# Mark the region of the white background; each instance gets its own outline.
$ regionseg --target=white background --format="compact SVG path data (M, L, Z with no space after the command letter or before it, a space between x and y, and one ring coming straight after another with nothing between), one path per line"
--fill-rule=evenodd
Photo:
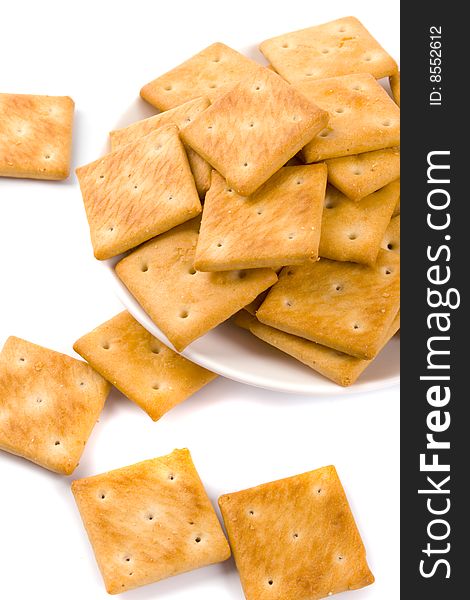
M112 393L72 478L60 477L17 457L0 453L0 553L1 597L6 599L97 600L107 597L70 491L70 479L86 476L171 452L176 447L189 447L213 503L223 493L334 463L342 479L365 542L376 583L367 589L343 595L353 600L396 600L399 596L399 400L398 388L367 394L321 398L295 397L261 390L219 379L156 422L117 392ZM2 3L0 42L0 92L71 95L76 103L73 167L96 159L105 147L107 132L132 114L131 108L143 84L216 40L224 42L239 50L245 49L268 37L351 14L357 15L395 58L399 58L399 1L354 0L277 2L237 1L93 1L18 1ZM93 259L86 220L75 175L64 183L0 179L0 247L1 277L0 344L12 334L73 355L72 344L78 337L121 310L100 265ZM128 600L167 599L241 600L243 596L232 560L124 594Z

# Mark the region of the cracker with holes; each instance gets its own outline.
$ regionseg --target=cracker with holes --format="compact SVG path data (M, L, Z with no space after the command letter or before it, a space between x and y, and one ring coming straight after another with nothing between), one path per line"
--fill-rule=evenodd
M372 362L372 360L365 360L340 352L328 347L282 331L261 323L255 318L248 314L246 309L236 315L235 323L239 326L250 331L254 336L301 362L312 369L341 386L346 387L353 384ZM382 349L398 331L400 327L400 312L398 312L382 343Z
M74 109L74 101L68 96L48 96L0 93L0 176L52 180L61 180L69 177L72 143L72 132Z
M381 247L386 250L393 251L400 255L400 214L392 218L388 226L381 244Z
M311 101L329 113L329 123L302 149L302 157L306 163L398 146L400 142L400 110L380 84L369 74L358 74L313 81L301 81L294 86Z
M283 268L277 283L271 290L256 314L260 321L277 329L305 338L334 349L367 360L373 359L380 350L384 338L399 310L400 266L399 256L394 253L380 250L375 264L371 266L320 259L317 263Z
M116 266L116 273L152 319L178 351L183 350L187 345L227 319L277 281L277 276L273 270L267 268L209 273L195 271L194 261L200 223L199 219L194 219L145 244L120 261Z
M154 337L131 316L128 312L124 311L79 339L74 345L74 350L89 362L99 373L139 406L155 421L215 378L215 374L193 363L176 353Z
M400 195L400 184L398 179L358 202L352 201L333 186L328 186L325 199L325 207L323 214L319 252L320 256L339 261L348 261L369 264L375 263L383 237L388 226L398 199Z
M77 467L85 445L100 414L109 391L109 384L86 363L18 338L10 337L6 342L0 355L0 449L25 458L49 470L68 475Z
M124 128L116 130L110 132L111 150L113 151L144 136L161 127L172 124L177 126L181 130L191 122L194 118L208 107L210 103L207 98L202 97L189 101L178 107L134 123ZM195 181L199 196L203 197L210 186L211 174L211 168L209 164L190 148L186 147L187 156Z
M374 577L367 564L365 549L344 491L335 468L328 466L309 472L237 492L220 496L219 503L245 596L247 600L295 600L302 599L317 600L339 592L358 589L373 583Z
M261 67L234 87L224 96L216 101L181 132L183 140L210 163L227 181L229 186L241 195L250 195L264 183L318 133L327 125L328 114L311 102L272 71Z
M397 105L400 106L400 73L398 70L398 72L392 75L389 79L390 86L392 93L394 99Z
M223 95L242 79L259 69L260 65L224 44L218 42L211 45L170 71L160 76L144 86L140 93L142 98L160 110L167 110L173 108L193 99L203 96L208 97L212 102Z
M302 80L319 79L355 73L369 73L378 79L391 75L397 70L396 62L374 38L356 17L346 17L320 25L281 35L265 41L260 45L260 49L279 74L292 84Z
M76 169L89 224L95 257L102 260L124 252L155 236L191 219L201 212L201 205L185 151L176 126L170 125L158 129L89 164Z
M72 489L108 593L116 594L205 566L223 561L230 557L230 549L214 510L192 461L189 451L184 449L174 451L166 456L145 461L102 474L74 481Z
M283 167L253 194L247 197L237 194L217 172L213 172L211 187L206 196L195 260L195 268L202 271L221 271L233 269L245 269L291 265L317 259L327 174L327 167L323 164L292 167Z
M388 184L400 178L400 148L387 148L385 149L349 156L326 160L328 171L328 181L352 200L358 201Z

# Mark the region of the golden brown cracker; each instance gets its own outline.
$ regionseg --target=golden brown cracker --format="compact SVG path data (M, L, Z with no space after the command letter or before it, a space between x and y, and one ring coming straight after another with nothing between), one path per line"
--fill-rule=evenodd
M357 74L320 80L304 81L298 83L294 86L308 99L329 113L329 122L303 149L301 154L305 162L309 163L327 159L377 150L400 145L400 111L388 94L370 74Z
M332 186L328 186L325 199L325 207L323 214L319 252L320 256L334 260L356 262L370 265L375 263L383 237L388 226L398 199L400 195L400 185L398 179L356 203Z
M400 202L401 198L399 197L393 213L392 217L396 217L396 216L400 215Z
M102 409L109 390L109 384L86 363L16 337L8 337L0 356L0 449L22 457L58 473L70 475L77 466L87 441Z
M389 77L389 82L393 97L397 105L400 106L400 72L398 71Z
M319 79L355 73L369 73L378 79L391 75L396 71L397 66L394 60L375 39L356 17L345 17L327 23L288 33L266 40L260 46L260 50L271 63L277 72L291 83L307 79Z
M230 549L214 510L192 461L189 451L185 449L174 451L166 456L149 460L94 476L72 482L72 490L104 581L108 593L116 594L191 570L228 559L230 555Z
M292 357L336 383L344 387L349 386L356 382L358 378L373 361L358 358L274 328L262 323L248 313L246 309L236 314L235 323L239 326L248 330L254 335L263 341ZM383 348L400 328L400 312L398 312L382 343Z
M367 360L374 358L380 349L381 344L399 309L400 267L399 255L381 250L374 266L320 259L317 263L283 268L278 280L255 315L261 322L291 334L308 339L337 350Z
M77 169L77 173L88 219L95 258L106 259L126 251L159 234L194 217L201 212L201 205L182 142L179 138L177 126L168 125L132 142L96 161Z
M195 117L206 109L211 104L207 98L201 97L187 102L173 109L158 114L143 120L138 121L124 128L116 130L110 132L111 146L111 150L113 151L128 143L135 141L153 131L163 126L174 124L181 130L191 122ZM186 147L187 156L195 181L199 196L203 197L210 186L211 170L211 166L193 150L189 147Z
M384 236L381 245L383 249L395 252L400 254L400 214L391 219Z
M74 101L69 96L48 96L0 93L0 176L22 178L61 180L69 177L72 143L72 132L74 109Z
M300 93L270 70L260 67L257 71L249 75L213 104L182 131L183 140L210 163L227 181L229 186L242 195L250 195L266 181L320 131L327 125L327 114L309 101Z
M179 352L193 341L224 321L254 299L257 295L277 281L277 275L270 269L252 269L244 271L230 271L214 273L199 272L193 267L199 228L199 219L194 219L154 239L142 246L120 261L116 266L116 273L149 315Z
M328 466L310 472L265 484L249 489L221 496L219 503L245 596L247 600L297 600L301 599L318 600L339 592L358 589L373 583L374 577L367 564L365 549L344 491L335 468Z
M144 410L155 421L215 378L215 374L182 357L155 338L125 310L82 337L74 345L74 350L78 353L106 379Z
M326 160L328 171L328 181L351 200L358 201L388 184L400 178L400 148L387 148L385 149L349 156Z
M253 194L247 197L237 194L218 173L213 172L211 188L206 196L194 266L200 271L217 271L291 265L317 259L327 174L326 165L320 164L291 167L283 167Z
M160 110L168 110L195 98L203 96L208 97L212 102L227 92L231 87L250 73L259 69L260 65L224 44L219 42L209 46L175 68L160 76L144 86L140 93L142 98Z

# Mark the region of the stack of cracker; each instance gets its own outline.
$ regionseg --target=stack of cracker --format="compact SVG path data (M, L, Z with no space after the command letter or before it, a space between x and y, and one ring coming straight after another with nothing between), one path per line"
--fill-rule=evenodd
M356 18L349 17L263 41L259 48L271 65L267 68L218 42L143 87L140 95L162 113L111 133L112 153L77 170L97 259L119 256L116 273L178 352L233 315L250 332L341 385L351 385L399 328L399 222L400 174L399 77L396 63ZM376 79L390 77L396 103ZM244 307L252 314L239 314Z

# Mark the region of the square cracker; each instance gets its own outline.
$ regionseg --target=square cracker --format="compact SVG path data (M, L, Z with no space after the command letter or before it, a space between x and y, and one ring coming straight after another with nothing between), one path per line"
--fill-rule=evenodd
M381 244L381 247L386 250L394 252L400 255L400 214L392 218L388 226Z
M400 177L400 148L387 148L380 150L327 160L329 182L346 195L351 200L358 201L388 184Z
M219 42L211 45L178 66L145 85L140 92L142 98L160 110L168 110L200 96L208 97L212 102L223 95L236 83L251 73L259 69L260 65L224 44Z
M346 17L320 25L281 35L265 41L260 45L260 49L279 74L292 84L302 80L319 79L357 73L369 73L378 79L391 75L397 70L396 62L381 46L356 17Z
M393 74L389 79L390 86L392 93L394 99L397 105L400 106L400 72L396 72L398 73Z
M249 489L221 496L219 503L244 592L247 600L317 600L339 592L358 589L373 583L374 578L367 564L365 549L344 491L334 466L328 466L310 472L265 484Z
M150 241L120 261L116 266L116 273L149 315L177 350L181 351L190 343L224 321L254 299L257 295L277 281L277 275L270 269L252 269L245 271L230 271L214 273L197 272L194 268L194 260L199 228L199 219L194 219Z
M172 124L177 126L181 130L191 122L194 118L208 107L210 103L208 99L203 97L189 101L178 107L142 120L136 122L124 128L116 130L110 132L111 150L113 151L131 142L135 141L153 131L163 126ZM187 156L195 181L199 196L203 197L210 186L211 174L211 166L193 150L189 147L186 147Z
M249 75L213 104L182 131L182 138L226 178L229 185L239 194L250 195L266 181L320 131L326 126L328 115L312 103L274 72L260 67L257 71Z
M198 568L226 560L230 557L230 549L214 510L192 461L189 450L175 450L167 456L145 461L98 475L73 481L72 490L76 501L108 593L116 594Z
M87 441L102 409L109 390L109 384L87 364L79 360L15 337L8 337L0 356L0 449L25 458L41 466L58 473L70 475L77 466Z
M0 93L0 176L52 180L61 180L69 177L72 143L72 132L74 109L74 101L68 96L48 96Z
M371 266L320 259L317 263L284 268L276 285L272 287L266 299L257 312L258 319L263 323L351 355L368 360L374 358L380 349L383 340L399 309L400 274L400 261L397 254L380 250L376 264Z
M187 398L215 378L215 374L193 363L176 353L154 337L131 316L128 312L124 311L98 327L78 340L74 345L74 350L89 362L99 373L139 406L155 421L172 408Z
M321 160L366 152L400 145L400 110L380 84L370 74L358 74L313 81L298 82L295 87L314 103L330 114L328 125L304 147L301 154L306 163L316 162Z
M276 329L260 322L244 310L237 314L235 323L248 330L258 338L301 362L339 385L346 387L352 385L364 371L373 361L361 359L332 349L314 342ZM382 349L400 328L400 312L398 312L382 343Z
M348 261L369 264L375 263L383 237L388 226L398 199L400 195L400 184L398 179L358 202L352 201L333 186L328 186L325 199L325 208L323 213L319 253L322 257L340 261Z
M168 125L152 132L95 161L76 170L88 219L95 257L102 260L119 254L194 217L201 212L201 206L186 154L176 126Z
M206 196L195 260L195 268L202 271L220 271L232 269L244 269L290 265L317 259L326 182L327 170L324 164L283 167L253 194L248 197L238 195L217 172L213 172L211 188Z

